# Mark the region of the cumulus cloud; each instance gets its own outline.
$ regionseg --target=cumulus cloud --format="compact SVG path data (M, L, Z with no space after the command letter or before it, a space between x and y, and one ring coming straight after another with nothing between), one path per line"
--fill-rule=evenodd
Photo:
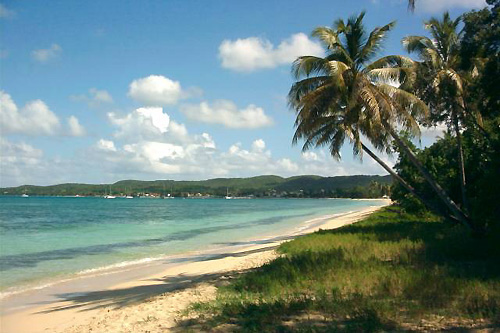
M88 94L74 95L70 96L70 99L74 101L87 103L89 107L93 108L98 107L102 105L109 104L113 103L113 99L109 92L105 90L101 90L94 88L90 88Z
M280 65L291 64L298 56L307 55L312 55L323 56L324 52L320 44L309 39L308 36L302 33L297 33L284 40L276 47L267 39L255 37L233 40L224 40L219 47L219 57L221 60L222 67L236 71L243 72L249 72L266 68L274 68Z
M261 152L265 150L266 146L265 141L261 139L256 139L252 144L252 150L257 152Z
M118 115L112 112L108 114L108 118L113 125L118 129L113 136L127 142L140 140L144 140L162 142L170 141L174 142L185 141L189 138L187 130L183 124L179 124L171 120L168 114L163 112L163 108L159 107L146 107L139 108L130 113L123 116Z
M49 62L51 60L58 57L62 52L62 48L57 44L53 43L49 48L45 49L40 49L32 51L32 58L36 61L43 63Z
M31 174L25 172L30 170L34 175L38 170L42 161L43 153L41 150L37 149L30 145L23 142L17 143L10 142L4 138L0 137L0 149L1 153L0 164L0 186L6 186L26 184L27 177Z
M160 106L176 104L180 99L185 97L185 94L182 89L180 83L160 75L150 75L150 76L132 81L129 87L128 96L133 99L145 105L152 106Z
M447 10L450 10L454 8L470 9L477 8L482 8L487 6L485 0L442 0L438 1L432 0L419 0L416 4L416 10L419 11L429 12L433 13L440 12Z
M322 160L318 155L317 153L308 151L302 153L302 158L307 161L318 161Z
M241 110L232 101L226 100L217 100L211 106L208 102L203 102L199 104L183 105L180 109L189 119L200 122L225 125L225 127L232 128L246 128L253 129L272 125L273 121L270 117L266 115L263 109L252 104Z
M117 150L113 141L109 140L101 139L96 143L96 146L98 150L109 151L117 151Z
M44 153L41 150L37 149L30 145L23 142L19 143L14 143L10 142L4 138L0 138L0 144L2 155L1 161L10 162L17 162L21 161L25 163L32 164L37 163Z
M0 3L0 18L10 18L15 16L15 11L9 9L4 5Z
M57 135L61 126L58 118L42 100L29 101L20 111L12 99L11 96L3 91L0 91L0 126L2 133L7 134L45 135Z
M293 162L289 159L288 158L278 159L277 164L278 168L282 170L281 172L284 173L289 174L293 174L299 171L299 167L297 163Z
M84 136L86 133L86 131L84 127L80 124L78 119L74 116L70 116L67 121L68 123L69 131L69 135L74 136Z

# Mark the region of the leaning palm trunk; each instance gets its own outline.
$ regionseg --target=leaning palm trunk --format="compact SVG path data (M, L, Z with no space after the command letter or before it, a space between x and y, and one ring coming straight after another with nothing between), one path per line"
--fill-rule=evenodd
M394 139L399 148L403 150L410 160L418 170L440 199L457 219L459 221L471 230L475 230L474 226L471 222L469 218L457 205L447 194L444 190L434 179L423 166L414 153L404 142L399 136L396 132L391 126L387 125L386 128Z
M470 211L467 198L466 187L466 183L465 170L463 154L463 148L461 136L458 119L456 112L453 112L453 123L456 136L457 140L458 156L458 166L460 178L460 186L461 190L462 202L463 206L466 211Z
M454 221L456 220L453 217L449 216L438 207L422 196L410 185L390 167L384 162L375 154L367 147L362 143L361 143L363 150L378 163L398 182L409 192L419 200L429 209L439 215L445 216L445 217Z

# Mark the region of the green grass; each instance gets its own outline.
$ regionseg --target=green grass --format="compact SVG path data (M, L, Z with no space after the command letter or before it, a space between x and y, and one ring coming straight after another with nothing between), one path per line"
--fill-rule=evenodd
M500 327L500 241L499 237L473 238L460 227L446 224L431 216L421 217L406 214L396 207L388 207L353 225L331 231L321 231L283 244L279 249L281 257L253 271L243 274L227 285L219 288L217 298L214 302L192 305L190 319L181 324L186 329L277 332L299 331L304 332L357 331L389 331L431 329L455 329L476 325Z

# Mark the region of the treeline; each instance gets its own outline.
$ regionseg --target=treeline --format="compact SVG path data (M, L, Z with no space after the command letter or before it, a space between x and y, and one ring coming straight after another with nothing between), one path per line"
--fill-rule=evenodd
M392 181L389 176L379 176L363 175L330 177L312 176L299 176L287 178L269 175L247 178L220 178L201 181L185 181L163 180L148 181L132 180L124 180L111 184L63 184L47 186L40 186L26 185L0 189L2 195L19 195L23 194L45 196L101 196L110 193L116 195L130 195L137 196L147 194L153 194L163 196L168 194L178 197L194 196L198 195L207 196L224 196L228 194L232 196L277 197L316 197L377 198L390 194L390 186Z

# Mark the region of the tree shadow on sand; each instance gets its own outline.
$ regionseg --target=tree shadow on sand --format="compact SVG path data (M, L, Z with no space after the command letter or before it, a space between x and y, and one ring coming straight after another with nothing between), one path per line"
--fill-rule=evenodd
M54 295L57 299L52 307L38 313L49 313L67 310L71 310L88 311L103 308L109 308L116 309L136 304L143 302L152 297L166 293L191 288L202 282L216 282L223 279L229 279L235 276L246 272L248 270L240 270L236 271L228 271L219 273L201 274L181 274L174 276L167 276L157 279L145 279L143 285L125 288L108 290L99 290L81 293L64 293ZM197 256L195 260L191 257L188 261L197 261L195 262L210 261L232 257L241 257L260 252L268 251L277 247L276 245L263 248L256 249L233 253L233 252L211 254L204 256ZM176 262L181 262L184 260L180 259ZM215 261L213 265L218 265Z

